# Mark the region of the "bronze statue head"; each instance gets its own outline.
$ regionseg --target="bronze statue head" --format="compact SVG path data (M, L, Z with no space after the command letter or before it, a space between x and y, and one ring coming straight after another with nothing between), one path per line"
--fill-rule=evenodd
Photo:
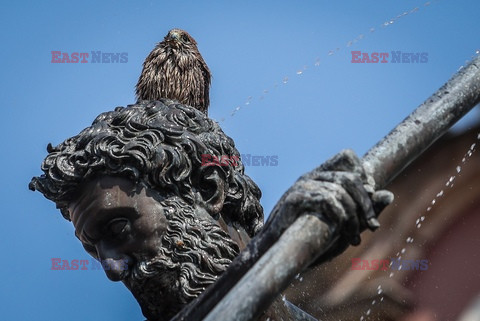
M115 281L121 280L131 291L141 306L144 314L149 320L168 320L186 304L197 296L221 274L249 239L263 227L263 211L259 202L261 195L259 188L244 172L242 161L202 166L202 154L240 156L232 139L225 135L216 123L194 108L164 99L159 101L143 102L100 114L90 127L55 147L48 146L48 155L42 165L43 175L31 179L30 189L40 191L47 198L55 202L65 218L73 222L78 237L86 250L94 257L108 263L111 269L106 271L108 277Z

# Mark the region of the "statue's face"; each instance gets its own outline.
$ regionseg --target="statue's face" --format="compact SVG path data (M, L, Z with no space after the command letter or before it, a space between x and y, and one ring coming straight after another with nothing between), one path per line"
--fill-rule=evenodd
M197 296L223 272L239 251L238 246L208 213L195 205L191 206L182 201L179 197L164 197L159 192L140 185L135 185L126 178L104 176L84 184L79 191L77 198L69 204L70 215L78 237L87 251L111 268L104 270L112 281L123 281L133 294L141 306L144 314L149 320L168 320L190 301Z
M71 218L75 228L77 236L90 254L103 262L108 264L111 268L105 271L109 279L113 281L123 280L127 275L130 268L138 257L154 257L161 246L161 238L164 234L168 224L164 213L164 209L160 203L163 199L156 191L148 190L144 187L134 186L132 182L124 178L106 176L92 181L83 186L82 191L77 199L70 203Z

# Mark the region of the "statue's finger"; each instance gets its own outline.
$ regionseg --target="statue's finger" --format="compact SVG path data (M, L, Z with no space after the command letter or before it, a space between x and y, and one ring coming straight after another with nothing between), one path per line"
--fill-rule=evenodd
M390 204L393 202L394 198L394 194L391 192L387 190L380 190L375 192L372 196L372 200L374 209L377 216Z
M357 212L359 216L360 221L363 222L363 226L371 229L371 228L375 226L376 215L374 210L370 196L364 186L362 181L358 175L347 173L343 173L341 181L344 188L349 194L355 202L357 206Z

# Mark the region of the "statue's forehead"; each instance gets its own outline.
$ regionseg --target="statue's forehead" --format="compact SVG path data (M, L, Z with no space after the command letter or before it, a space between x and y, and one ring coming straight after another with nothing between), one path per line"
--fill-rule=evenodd
M105 176L93 179L81 185L78 190L75 197L69 204L69 210L72 221L76 226L80 220L82 221L93 215L99 210L112 209L119 207L124 207L133 206L134 201L131 197L136 194L138 188L133 182L125 178L109 176Z

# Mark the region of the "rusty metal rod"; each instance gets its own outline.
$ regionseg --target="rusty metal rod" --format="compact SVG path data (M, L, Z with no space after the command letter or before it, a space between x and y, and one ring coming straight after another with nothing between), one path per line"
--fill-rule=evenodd
M328 226L315 217L316 221L307 220L300 218L295 221L279 239L275 232L260 233L259 238L254 238L247 247L247 255L240 256L218 282L212 286L194 302L176 316L173 320L202 320L209 311L206 321L223 321L230 320L247 321L255 318L270 305L279 293L283 291L296 274L300 273L325 250ZM377 188L384 187L409 164L442 135L480 101L480 57L477 56L469 65L459 71L444 85L366 154L362 160L366 171L373 179L372 184ZM298 258L299 264L285 264L284 254L293 248L300 252L307 251L312 257L306 258L300 253ZM273 282L260 282L259 276L264 270L270 272L265 277ZM312 227L317 229L312 233L308 232ZM301 246L307 247L300 251ZM288 261L294 261L292 257ZM220 303L216 304L221 297Z

